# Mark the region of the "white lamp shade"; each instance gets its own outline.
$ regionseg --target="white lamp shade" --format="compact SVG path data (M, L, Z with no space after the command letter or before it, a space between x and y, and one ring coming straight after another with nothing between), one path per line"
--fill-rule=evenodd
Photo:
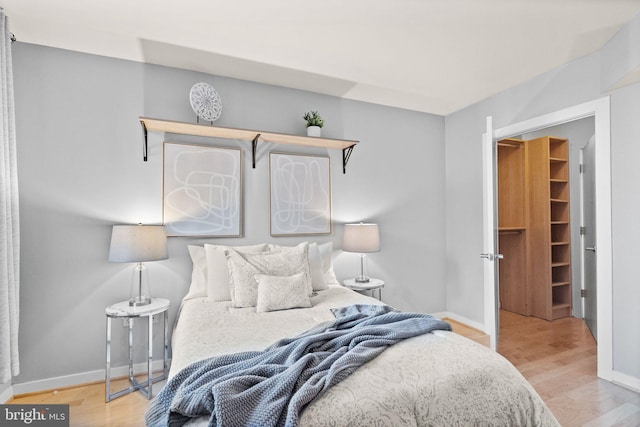
M168 258L167 238L164 225L114 225L113 227L109 255L109 262L141 262L161 260Z
M366 253L376 252L380 251L380 239L378 225L376 224L358 223L360 224L345 224L344 228L342 250L347 252Z

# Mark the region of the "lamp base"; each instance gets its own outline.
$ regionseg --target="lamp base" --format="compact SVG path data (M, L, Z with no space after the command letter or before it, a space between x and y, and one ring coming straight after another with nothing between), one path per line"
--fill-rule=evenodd
M129 306L134 307L143 306L147 305L151 303L151 299L150 297L142 296L138 296L129 300Z
M138 281L132 281L129 304L130 307L136 307L148 305L152 302L150 297L148 273L143 275L146 269L142 262L139 262L134 270L135 276L137 276Z
M366 276L359 276L354 279L356 283L368 283L370 282L370 278Z

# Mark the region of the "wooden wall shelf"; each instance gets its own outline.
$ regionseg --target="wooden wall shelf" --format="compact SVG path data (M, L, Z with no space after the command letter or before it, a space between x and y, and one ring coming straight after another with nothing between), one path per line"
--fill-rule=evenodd
M218 138L251 141L252 145L252 164L254 169L257 145L259 141L283 144L289 144L332 149L341 149L343 153L343 173L346 173L346 167L354 147L360 141L302 136L254 130L222 127L150 118L139 117L144 136L143 160L147 161L148 132L151 131Z

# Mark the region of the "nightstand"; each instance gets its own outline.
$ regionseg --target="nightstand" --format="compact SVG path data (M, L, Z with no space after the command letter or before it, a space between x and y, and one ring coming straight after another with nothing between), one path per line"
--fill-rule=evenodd
M379 279L370 278L369 282L363 283L359 283L353 279L347 279L343 281L343 284L346 288L360 292L365 291L370 291L373 297L375 295L375 291L378 291L378 298L381 302L381 291L384 286L384 281Z
M140 391L147 399L151 399L153 383L166 379L168 371L167 363L168 357L168 342L167 313L170 303L168 299L152 298L151 303L143 306L134 307L129 305L129 301L120 302L106 308L105 312L107 317L106 326L106 363L105 398L106 402L134 391ZM111 342L112 320L122 318L127 322L128 330L129 367L129 379L132 385L125 389L112 393L110 388L111 374ZM146 317L148 325L147 379L140 383L135 379L133 367L133 331L134 319ZM152 373L153 353L153 337L154 315L163 315L163 334L164 340L163 363L163 373L154 378Z

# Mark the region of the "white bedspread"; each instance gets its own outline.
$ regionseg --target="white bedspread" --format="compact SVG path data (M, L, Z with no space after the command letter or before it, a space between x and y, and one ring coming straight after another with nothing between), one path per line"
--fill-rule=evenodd
M501 356L477 343L450 332L436 332L405 340L388 349L310 404L301 414L301 425L318 426L374 425L379 426L448 426L452 425L537 426L555 426L559 425L535 391L514 367ZM357 303L380 304L377 300L356 293L341 287L333 287L312 297L313 308L256 313L254 308L232 308L230 302L210 302L205 297L185 301L173 335L171 376L192 362L216 355L251 350L262 350L280 338L294 336L322 322L333 320L330 309ZM198 424L206 425L206 420L202 419Z

